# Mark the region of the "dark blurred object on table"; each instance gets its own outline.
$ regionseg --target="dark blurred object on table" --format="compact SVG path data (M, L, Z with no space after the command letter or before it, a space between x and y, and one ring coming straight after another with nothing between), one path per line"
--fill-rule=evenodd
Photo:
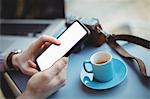
M27 19L25 18L29 19L31 18L32 19L48 19L63 18L65 17L64 6L64 0L1 0L1 6L2 4L1 11L1 18L4 19L23 19L21 18Z

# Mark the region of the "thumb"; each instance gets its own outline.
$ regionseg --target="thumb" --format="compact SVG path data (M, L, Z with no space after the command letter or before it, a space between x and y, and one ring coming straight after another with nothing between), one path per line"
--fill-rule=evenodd
M33 68L37 68L37 66L33 61L29 60L28 61L29 66Z
M31 67L30 69L29 67L26 73L28 75L32 75L38 72L40 72L36 69Z

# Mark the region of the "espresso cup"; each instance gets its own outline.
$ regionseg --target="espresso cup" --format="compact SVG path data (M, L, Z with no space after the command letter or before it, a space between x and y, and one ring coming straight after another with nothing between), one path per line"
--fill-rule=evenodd
M113 70L112 66L113 68L112 64L113 66L112 59L112 55L108 52L104 51L100 51L95 53L90 57L90 60L87 60L83 62L84 70L88 73L93 73L94 78L98 81L102 82L106 82L112 80L113 76ZM90 71L89 68L86 67L91 66L92 68Z

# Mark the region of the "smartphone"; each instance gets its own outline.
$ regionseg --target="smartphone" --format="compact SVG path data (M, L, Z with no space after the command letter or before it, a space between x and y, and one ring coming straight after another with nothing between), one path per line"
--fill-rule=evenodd
M54 63L64 56L67 56L72 53L71 52L75 46L76 46L81 42L85 40L89 33L89 30L82 24L78 21L74 21L76 22L73 22L71 26L62 33L58 38L58 40L62 43L59 45L55 45L53 44L48 47L36 60L37 66L38 64L39 70L41 70L42 71L47 69L51 67Z

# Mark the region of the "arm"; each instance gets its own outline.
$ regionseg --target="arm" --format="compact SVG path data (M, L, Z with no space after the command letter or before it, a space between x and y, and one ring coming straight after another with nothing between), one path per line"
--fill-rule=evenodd
M34 75L29 79L26 90L25 91L25 92L18 97L16 98L19 99L44 99L55 92L60 88L65 85L66 77L67 60L67 58L63 57L65 58L63 58L56 62L53 66L46 70L42 72L39 72Z
M35 59L37 56L43 49L44 48L47 46L51 45L49 44L54 44L58 45L61 43L58 40L52 37L44 35L45 36L42 36L37 40L31 44L28 48L21 53L13 55L12 58L11 62L12 62L13 67L16 69L20 69L23 73L28 75L32 75L37 72L38 72L36 68L37 68L36 64L34 63ZM1 57L3 58L3 62L0 64L1 68L0 67L1 71L5 72L5 71L9 70L8 65L7 67L7 62L6 62L8 55L8 53L5 54Z
M8 68L6 61L8 54L9 53L1 53L0 51L0 72L4 72L9 69Z
M55 44L59 45L60 44L59 41L51 37L45 36L43 36L41 37L30 45L26 50L19 54L17 54L13 55L12 59L12 63L15 68L19 69L24 73L30 75L34 74L29 80L27 84L26 90L18 97L16 98L21 99L43 99L54 93L56 91L63 86L64 86L66 78L66 69L67 59L65 58L63 58L58 61L50 68L44 71L42 71L40 72L36 70L36 65L34 62L35 59L38 53L39 54L43 49L43 48L51 44ZM3 61L5 65L4 66L3 68L6 68L5 71L9 69L8 68L6 62L7 61ZM38 72L35 74L33 73ZM7 55L6 56L7 58Z

